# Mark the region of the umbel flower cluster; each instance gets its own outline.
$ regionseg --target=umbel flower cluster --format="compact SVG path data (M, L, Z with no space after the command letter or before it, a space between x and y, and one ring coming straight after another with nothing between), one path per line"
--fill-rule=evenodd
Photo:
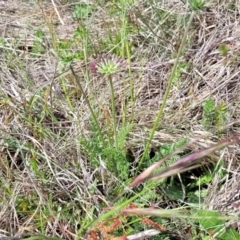
M89 69L92 75L94 76L98 76L98 74L104 74L108 75L115 74L118 72L120 72L126 70L129 64L128 63L126 60L116 55L112 54L103 54L99 55L90 61L89 65Z

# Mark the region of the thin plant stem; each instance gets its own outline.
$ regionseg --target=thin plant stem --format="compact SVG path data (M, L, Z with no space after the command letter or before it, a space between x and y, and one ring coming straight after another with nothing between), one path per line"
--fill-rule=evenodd
M186 42L187 35L189 31L195 13L194 10L191 14L191 15L184 33L177 55L176 60L172 69L171 74L169 78L167 87L163 98L163 102L160 107L159 111L155 120L154 123L153 127L150 133L148 141L147 141L145 149L143 154L139 162L139 164L136 173L136 175L143 161L146 157L155 132L159 123L160 118L162 117L163 111L167 101L171 87L173 80L174 79L178 64L179 64L179 60L182 53L183 48Z
M113 123L114 137L115 145L116 149L118 149L117 134L117 129L116 118L115 103L115 97L113 84L112 79L112 75L110 75L109 78L110 85L111 91L111 97L112 107Z
M70 64L70 68L74 78L75 78L75 81L81 92L85 101L86 101L86 103L90 111L96 126L99 133L99 135L101 139L103 146L105 146L105 143L101 128L98 122L94 112L89 101L87 96L82 87L80 83L80 81L78 77L75 73L71 65Z

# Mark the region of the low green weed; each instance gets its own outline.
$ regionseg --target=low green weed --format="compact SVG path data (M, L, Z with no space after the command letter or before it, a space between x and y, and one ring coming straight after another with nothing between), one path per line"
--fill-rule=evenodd
M208 98L203 104L203 114L202 119L201 121L206 130L209 130L213 128L213 127L218 128L215 130L221 131L224 127L225 122L226 124L226 115L227 111L225 102L223 101L222 101L217 105L213 99L212 98Z
M83 137L79 137L79 141L82 149L84 153L88 156L90 163L92 167L96 168L100 166L100 158L104 161L108 170L114 173L120 179L125 182L128 178L129 172L129 165L130 167L125 149L126 139L127 136L132 129L134 125L123 126L125 127L119 127L116 138L118 142L117 148L109 138L105 135L104 141L106 141L106 144L102 145L98 132L92 121L91 128L91 137L89 138Z
M91 5L85 4L86 3L83 3L79 4L75 5L75 6L72 16L75 21L80 21L85 19L88 18L89 14L91 13L93 9L92 9Z
M38 29L35 34L36 39L33 42L33 46L31 52L33 57L36 57L39 56L35 54L42 54L46 52L46 47L44 47L44 41L45 35L43 31L39 29Z

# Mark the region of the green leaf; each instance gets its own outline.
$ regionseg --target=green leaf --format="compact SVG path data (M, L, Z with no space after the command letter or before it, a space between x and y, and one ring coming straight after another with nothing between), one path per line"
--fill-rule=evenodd
M201 217L198 220L198 221L203 228L208 232L210 231L214 233L214 235L222 240L234 239L237 240L239 239L239 234L233 229L229 229L225 231L222 231L225 229L225 225L226 221L231 219L231 217L224 217L223 215L222 217L220 213L216 211L202 210L198 210L197 212L197 216ZM236 219L236 217L232 217L232 218Z
M203 217L199 219L199 223L201 224L203 228L207 230L208 229L215 228L216 226L224 224L224 223L225 222L217 217L221 217L220 213L216 211L202 210L198 210L197 212L197 216L201 217Z

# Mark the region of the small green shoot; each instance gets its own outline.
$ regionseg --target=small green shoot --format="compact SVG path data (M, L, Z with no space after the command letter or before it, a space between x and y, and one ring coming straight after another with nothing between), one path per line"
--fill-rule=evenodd
M39 29L40 30L37 30L35 34L36 38L33 42L32 52L32 56L34 57L38 56L35 54L43 54L46 50L46 49L43 44L43 42L45 35L43 31Z
M219 45L219 50L222 55L222 56L226 57L228 55L229 49L229 47L225 44L223 43Z
M198 11L203 9L206 5L205 0L190 0L189 3L191 7L194 11Z
M72 16L74 20L74 21L85 20L89 15L92 11L92 6L84 3L79 4L75 5L75 8L73 12Z
M223 129L224 125L226 121L226 105L224 101L221 101L217 106L215 102L212 98L210 98L206 100L203 105L203 114L202 121L201 121L206 130L209 130L214 127L217 127L219 131L220 130Z

